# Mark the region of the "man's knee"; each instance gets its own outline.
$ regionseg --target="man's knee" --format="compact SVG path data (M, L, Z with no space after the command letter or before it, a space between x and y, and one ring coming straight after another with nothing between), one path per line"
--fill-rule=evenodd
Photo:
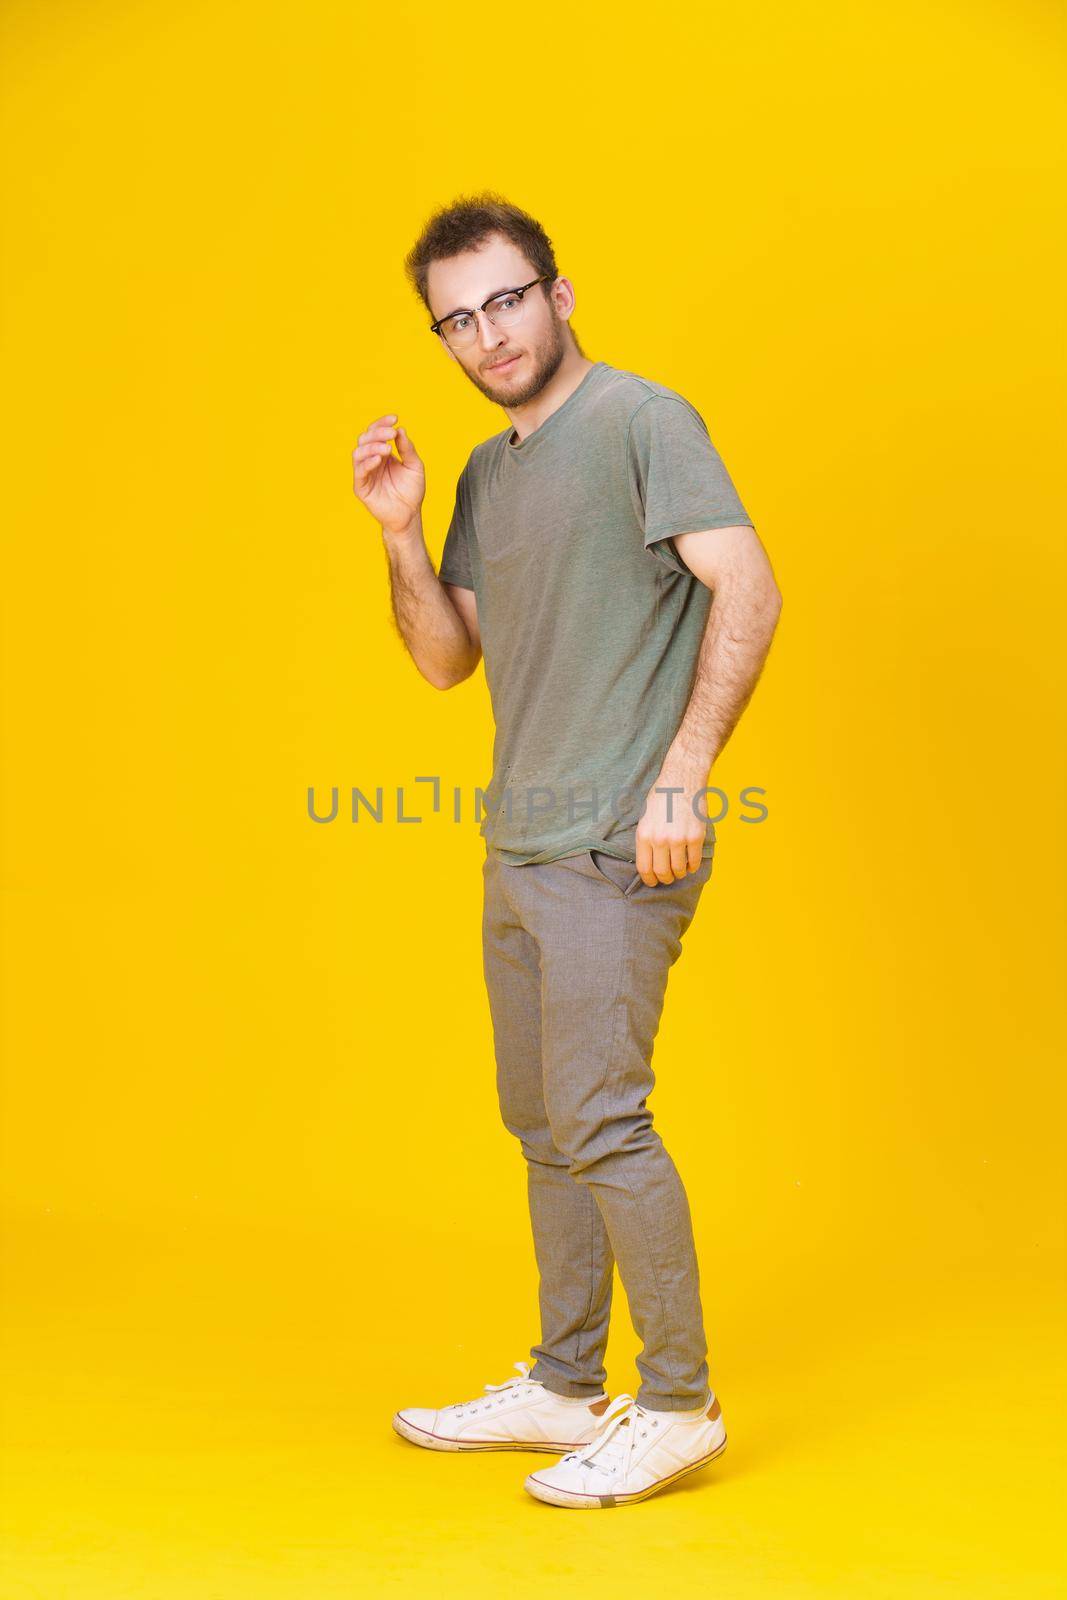
M509 1100L506 1095L500 1094L499 1101L501 1118L506 1129L519 1142L524 1156L529 1163L566 1168L569 1163L567 1155L559 1149L555 1141L547 1116L534 1114L530 1107L517 1104Z
M550 1103L548 1111L552 1139L567 1160L572 1177L589 1181L594 1180L608 1168L648 1150L660 1140L652 1124L652 1114L646 1106L605 1118L591 1114L591 1109Z

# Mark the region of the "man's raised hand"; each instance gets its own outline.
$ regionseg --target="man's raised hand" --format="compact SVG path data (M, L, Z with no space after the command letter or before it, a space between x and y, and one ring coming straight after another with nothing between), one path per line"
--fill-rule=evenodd
M353 456L353 491L386 533L405 534L418 519L425 494L426 484L424 465L404 428L398 424L396 413L377 418L361 435ZM393 454L394 441L399 455Z

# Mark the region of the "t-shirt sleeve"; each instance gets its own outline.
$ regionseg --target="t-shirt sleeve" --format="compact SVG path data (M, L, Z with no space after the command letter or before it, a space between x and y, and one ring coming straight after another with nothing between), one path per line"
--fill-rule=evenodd
M644 546L675 572L690 575L690 570L671 543L671 535L737 525L754 526L712 441L700 412L681 396L654 394L641 403L631 418L626 446L631 490L643 524Z
M441 581L470 589L474 588L470 558L469 535L468 490L466 480L466 468L463 469L457 484L453 514L446 536L438 575Z

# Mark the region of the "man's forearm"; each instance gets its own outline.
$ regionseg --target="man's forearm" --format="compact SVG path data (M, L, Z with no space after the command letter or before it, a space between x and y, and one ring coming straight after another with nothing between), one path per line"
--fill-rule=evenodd
M447 688L472 674L480 657L463 621L441 584L426 548L420 516L402 534L382 530L390 578L392 609L397 628L421 673L437 688Z
M694 682L687 708L663 764L663 774L694 790L703 787L714 763L730 737L750 699L767 657L781 607L781 598L772 579L761 572L746 582L743 578L720 585L715 592L698 659Z

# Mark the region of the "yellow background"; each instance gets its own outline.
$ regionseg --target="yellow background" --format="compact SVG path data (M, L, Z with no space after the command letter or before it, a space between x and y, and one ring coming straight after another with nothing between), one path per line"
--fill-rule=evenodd
M8 1L3 10L5 684L4 792L7 1600L274 1600L278 1597L706 1593L727 1597L1039 1596L1059 1590L1063 1196L1061 639L1063 634L1061 15L1046 3L794 4L639 9ZM486 780L491 732L483 675L442 696L422 682L392 629L378 529L352 496L350 453L370 419L396 409L428 466L426 525L437 556L467 451L507 421L447 362L402 274L402 257L435 206L490 186L543 219L578 296L574 324L587 354L667 383L698 405L769 550L786 604L765 677L714 778L767 788L767 823L722 822L714 876L672 982L657 1050L656 1120L688 1183L700 1251L712 1373L731 1439L721 1463L606 1523L540 1507L520 1487L541 1456L432 1456L391 1433L394 1408L455 1401L505 1379L539 1335L521 1155L498 1119L479 944L481 842L472 824L310 824L305 791ZM613 1391L634 1390L633 1337L620 1290L608 1364Z

